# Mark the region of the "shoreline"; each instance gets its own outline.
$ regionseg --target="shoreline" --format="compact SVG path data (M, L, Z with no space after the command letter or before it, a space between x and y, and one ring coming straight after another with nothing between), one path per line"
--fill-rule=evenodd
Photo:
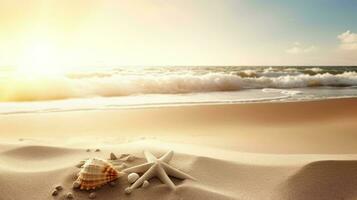
M81 111L71 112L58 112L5 115L0 115L0 127L2 127L2 138L29 138L29 137L66 139L70 138L111 137L121 140L128 140L138 138L156 138L167 141L209 145L224 148L247 152L280 153L291 153L295 154L304 153L334 153L338 154L357 153L357 144L355 144L357 125L357 99L337 99L318 101L296 102L263 103L241 104L209 105L202 105L129 109Z
M213 102L215 101L209 102L188 102L178 103L180 102L172 103L157 103L147 104L125 105L107 105L106 108L82 108L65 109L61 110L61 108L52 108L41 110L37 110L21 111L21 110L5 112L0 112L0 116L3 115L31 114L55 113L68 112L73 112L96 111L117 111L129 109L151 109L160 108L183 107L208 106L242 105L257 104L270 104L291 103L314 102L328 101L341 100L350 100L357 99L357 96L349 96L347 97L337 97L309 99L298 99L300 100L292 99L284 99L284 101L280 101L281 99L279 98L275 100L265 101L259 101L261 100L253 101L219 101ZM40 101L18 102L0 102L0 104L3 103L7 104L8 103L14 104L18 103L22 104L31 103L50 103L63 101L70 100L86 100L80 98L78 99L55 100L49 101Z

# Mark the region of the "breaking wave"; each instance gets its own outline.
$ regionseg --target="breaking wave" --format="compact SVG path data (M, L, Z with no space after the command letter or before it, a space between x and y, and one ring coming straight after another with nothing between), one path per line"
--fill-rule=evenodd
M31 101L73 98L92 97L96 96L107 97L147 94L172 94L191 93L221 91L235 91L247 89L261 89L270 88L281 89L328 86L335 87L357 86L357 72L345 72L337 74L325 73L318 73L314 74L300 73L291 69L286 71L281 72L264 71L260 72L250 71L229 72L187 73L145 73L141 74L129 73L125 74L117 72L113 73L106 72L89 74L87 73L80 73L48 78L31 79L9 78L4 80L0 80L0 101ZM314 68L312 71L320 72L322 70Z

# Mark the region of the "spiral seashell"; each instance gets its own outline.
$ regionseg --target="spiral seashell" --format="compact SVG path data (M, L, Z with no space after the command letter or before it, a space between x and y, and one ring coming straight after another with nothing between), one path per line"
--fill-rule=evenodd
M97 189L103 185L108 183L118 178L123 174L117 170L113 167L113 165L106 161L101 159L94 158L86 161L83 166L80 172L79 171L79 176L77 180L76 180L79 184L79 188L83 190Z

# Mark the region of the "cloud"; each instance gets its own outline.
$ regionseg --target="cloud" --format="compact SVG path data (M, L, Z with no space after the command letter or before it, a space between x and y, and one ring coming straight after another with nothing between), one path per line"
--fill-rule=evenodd
M345 31L347 32L342 33L336 37L341 41L340 48L344 50L357 50L357 34L355 33L353 33L349 30Z
M309 46L303 46L298 42L294 42L293 45L293 47L286 50L286 53L291 54L305 54L313 52L317 50L318 49L314 46L313 45Z

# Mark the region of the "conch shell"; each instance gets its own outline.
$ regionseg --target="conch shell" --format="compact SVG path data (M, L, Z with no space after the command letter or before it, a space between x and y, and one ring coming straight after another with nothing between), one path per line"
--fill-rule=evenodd
M83 190L97 189L98 188L110 182L115 180L121 176L123 174L113 167L113 165L106 161L101 159L95 158L91 159L88 159L84 164L81 169L79 173L79 175L76 181L77 182L79 183L79 188Z

